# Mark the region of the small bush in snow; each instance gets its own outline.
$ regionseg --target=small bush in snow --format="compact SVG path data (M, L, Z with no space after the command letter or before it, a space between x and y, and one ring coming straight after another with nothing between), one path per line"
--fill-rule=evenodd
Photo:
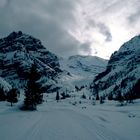
M80 100L79 103L80 104L83 102Z
M62 95L61 99L64 99L72 97L68 94L66 94L63 92L62 94L61 92L61 97Z
M82 99L86 99L86 95L84 93L81 97Z
M76 106L77 104L76 100L75 102L72 103L72 105Z

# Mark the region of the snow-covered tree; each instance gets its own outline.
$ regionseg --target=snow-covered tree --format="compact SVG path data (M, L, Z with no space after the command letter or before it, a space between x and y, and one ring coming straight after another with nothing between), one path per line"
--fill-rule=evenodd
M27 83L27 86L25 92L25 96L24 105L23 109L28 110L36 110L36 108L37 104L38 104L42 103L43 99L43 95L41 91L41 86L38 81L40 79L40 75L37 70L37 66L34 64L33 64L30 71L29 75L29 79Z

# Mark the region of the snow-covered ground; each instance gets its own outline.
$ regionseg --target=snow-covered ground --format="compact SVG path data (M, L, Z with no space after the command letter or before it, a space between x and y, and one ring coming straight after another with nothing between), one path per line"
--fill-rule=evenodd
M18 109L18 105L15 104L15 106L11 108L8 102L0 102L0 139L3 140L140 140L140 100L136 100L134 104L130 104L126 106L118 106L118 103L113 101L107 101L103 104L100 105L97 101L96 105L92 105L92 101L84 99L77 98L73 98L62 100L57 103L55 100L55 94L50 94L46 102L38 106L38 110L33 112L27 111L21 111Z

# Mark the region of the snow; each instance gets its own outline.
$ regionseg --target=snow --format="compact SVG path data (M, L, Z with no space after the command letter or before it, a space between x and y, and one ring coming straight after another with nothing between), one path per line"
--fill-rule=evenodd
M140 140L140 134L139 132L140 128L140 100L136 100L134 104L130 104L122 106L120 106L118 102L112 101L107 101L103 104L99 104L99 101L91 100L86 100L91 96L91 94L86 87L79 92L75 92L75 86L88 85L94 78L97 74L105 70L107 63L107 61L97 57L85 56L72 56L67 59L60 58L60 68L63 69L63 73L58 73L58 75L52 79L48 80L49 77L43 76L39 80L43 82L43 86L48 85L52 85L52 88L56 88L53 86L62 87L58 92L72 92L69 94L73 97L57 102L55 101L55 97L56 93L44 94L44 103L38 106L37 111L29 112L31 111L20 111L19 108L23 101L24 92L23 90L19 102L11 108L9 103L5 102L0 102L0 139L5 140L52 140L122 140ZM105 90L100 92L100 95L104 93L110 93L114 88L114 83L118 85L122 80L128 76L130 77L134 76L136 80L139 78L139 74L140 70L138 58L140 50L139 48L140 42L140 36L134 38L129 42L124 44L116 54L115 61L111 62L111 66L113 67L111 72L100 80L105 83L111 81L110 86ZM40 70L46 68L48 73L53 74L55 67L59 67L58 62L57 56L49 52L42 46L40 41L35 39L33 42L32 37L24 34L18 37L16 41L20 41L24 40L26 45L30 50L29 53L25 52L24 46L21 46L23 51L19 52L15 51L6 53L7 55L3 56L3 59L8 60L7 65L12 64L12 59L15 54L18 55L14 61L21 59L21 66L27 66L32 63L32 61L38 62L38 65L41 67ZM4 79L0 77L0 86L4 87L4 90L7 91L11 88L11 85L5 81L11 76L16 77L12 71L7 70L10 75ZM132 65L128 65L131 59L135 61L137 60L136 67L131 72L128 68ZM37 43L35 46L38 51L36 52L30 48L34 45L34 41ZM81 97L84 93L86 95L87 99L81 99ZM19 83L19 79L15 79L15 84ZM19 43L16 43L14 48L19 47ZM56 63L54 68L51 65L52 62ZM115 76L113 75L117 75L117 79L109 78ZM136 81L131 81L128 87L132 87L130 85ZM112 80L116 80L113 84ZM26 62L27 58L29 60ZM119 54L117 57L117 53Z
M58 59L56 55L50 52L43 46L39 40L31 36L26 34L22 34L21 32L14 32L9 35L9 36L4 38L0 40L0 57L1 63L0 76L2 77L8 82L17 88L24 88L27 80L26 78L30 68L34 62L37 66L38 71L40 72L41 76L44 81L40 81L41 85L46 85L46 81L47 82L52 84L55 89L56 87L56 80L54 79L57 74L61 73L61 68L59 67L59 63ZM60 69L60 71L57 70Z
M4 90L5 91L7 92L8 91L13 87L6 81L1 77L0 78L0 88L1 86Z
M61 76L60 81L62 81L62 79L65 83L69 83L66 85L70 85L76 86L74 85L80 86L85 85L89 85L89 83L91 83L96 75L105 70L108 61L104 59L94 56L89 56L73 55L75 56L71 56L68 58L59 58L60 65L61 69L66 71L70 73L71 76L66 76L66 74L63 76Z
M121 48L120 47L119 52L132 51L139 51L140 50L139 45L140 47L140 35L139 35L137 36L136 36L129 41L123 44Z
M101 105L96 101L96 105L92 105L92 101L84 99L77 98L71 98L59 101L58 104L55 100L55 94L50 94L46 96L47 102L44 102L42 105L38 106L38 110L33 112L27 111L20 111L18 108L19 105L15 105L12 109L9 104L10 103L4 102L0 102L0 138L3 140L8 140L12 139L17 140L73 140L134 140L140 140L140 135L139 131L140 129L140 100L136 100L134 104L132 104L125 106L119 106L118 102L111 101L107 101ZM74 105L74 101L76 104Z
M116 85L120 87L122 82L125 81L126 85L125 87L121 88L121 91L123 95L128 93L130 89L134 88L133 87L137 82L140 78L140 56L140 35L133 38L129 41L123 44L118 51L113 54L112 55L108 63L108 66L106 67L110 68L111 71L96 81L96 84L100 85L100 95L107 93L108 94L113 93L114 88ZM101 83L102 81L102 85Z

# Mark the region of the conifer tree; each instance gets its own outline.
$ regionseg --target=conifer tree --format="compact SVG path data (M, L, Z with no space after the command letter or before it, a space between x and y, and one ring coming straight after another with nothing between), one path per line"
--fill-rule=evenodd
M5 101L6 99L5 91L4 91L3 87L0 87L0 101Z
M103 104L104 102L104 100L102 96L100 98L100 104Z
M57 90L56 97L57 102L58 102L60 98L59 93Z
M111 92L108 96L108 100L113 100L113 94Z
M41 92L41 86L38 81L40 79L40 75L37 70L37 66L34 64L33 64L30 71L29 75L29 79L27 83L27 86L25 92L24 108L22 109L29 110L36 110L36 108L37 104L41 104L43 100L43 94Z
M13 106L13 102L14 103L18 102L18 97L17 99L18 92L16 88L12 88L7 94L7 101L11 103L11 106Z
M121 93L121 91L118 91L117 98L117 100L121 103L121 107L123 104L124 98Z
M100 100L99 95L97 92L96 96L96 100Z

